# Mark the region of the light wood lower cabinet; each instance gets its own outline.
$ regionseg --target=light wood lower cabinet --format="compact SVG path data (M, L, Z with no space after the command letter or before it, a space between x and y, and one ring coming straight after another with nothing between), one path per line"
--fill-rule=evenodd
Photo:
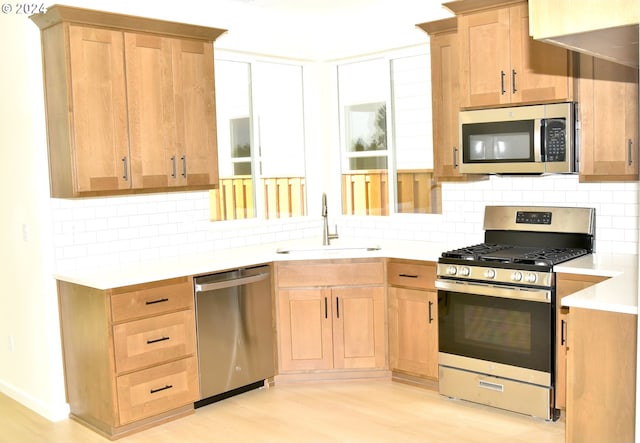
M277 326L279 373L320 371L386 369L386 344L384 262L378 259L370 260L322 260L299 262L281 262L275 264L277 292Z
M567 343L567 335L569 316L569 308L561 306L561 301L564 297L603 281L609 277L589 275L585 275L558 273L556 276L556 361L556 371L555 396L556 408L561 409L566 409L566 384L567 376L566 365Z
M637 315L602 311L572 307L569 314L570 324L568 336L567 369L568 369L566 435L566 443L578 443L615 442L622 443L635 441L636 343L637 345Z
M185 277L175 279L113 289L101 290L61 281L58 286L67 398L72 417L110 438L117 438L167 420L193 412L193 402L199 398L199 388L196 349L194 304L192 279Z
M390 368L396 377L409 376L437 380L438 376L438 314L437 293L435 289L435 263L430 263L392 260L388 264L389 304L389 344Z

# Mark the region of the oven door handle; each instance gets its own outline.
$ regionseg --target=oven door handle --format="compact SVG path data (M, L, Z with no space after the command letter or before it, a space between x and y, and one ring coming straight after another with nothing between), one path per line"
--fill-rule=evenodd
M435 282L435 288L443 290L469 294L490 296L537 302L541 302L550 303L552 294L551 290L522 287L517 287L489 284L476 282L458 281L438 279Z

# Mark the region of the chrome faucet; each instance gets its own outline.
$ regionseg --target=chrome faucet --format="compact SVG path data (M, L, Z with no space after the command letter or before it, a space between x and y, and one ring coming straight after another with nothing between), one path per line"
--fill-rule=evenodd
M323 245L330 245L330 240L338 238L337 225L335 227L335 231L333 234L329 232L328 223L328 217L327 200L326 193L322 193L322 206L323 228Z

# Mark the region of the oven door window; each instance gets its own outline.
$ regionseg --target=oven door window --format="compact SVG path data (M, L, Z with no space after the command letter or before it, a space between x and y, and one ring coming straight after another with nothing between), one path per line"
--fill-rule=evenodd
M534 156L534 120L520 120L520 121L462 124L463 148L463 162L468 163L507 162L517 161L522 162L534 162Z
M527 301L505 298L444 291L439 291L439 351L452 354L547 372L552 372L552 305L548 303Z

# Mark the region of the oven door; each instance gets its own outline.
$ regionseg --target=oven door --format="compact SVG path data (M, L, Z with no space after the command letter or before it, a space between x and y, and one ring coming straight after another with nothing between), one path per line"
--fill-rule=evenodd
M438 279L436 283L438 290L439 346L440 355L460 357L459 362L478 360L484 362L488 373L501 368L520 368L523 372L541 373L546 380L545 384L551 384L554 365L554 310L553 295L551 289L539 289L447 280ZM494 373L494 375L509 376L504 374ZM478 368L464 368L472 371Z

